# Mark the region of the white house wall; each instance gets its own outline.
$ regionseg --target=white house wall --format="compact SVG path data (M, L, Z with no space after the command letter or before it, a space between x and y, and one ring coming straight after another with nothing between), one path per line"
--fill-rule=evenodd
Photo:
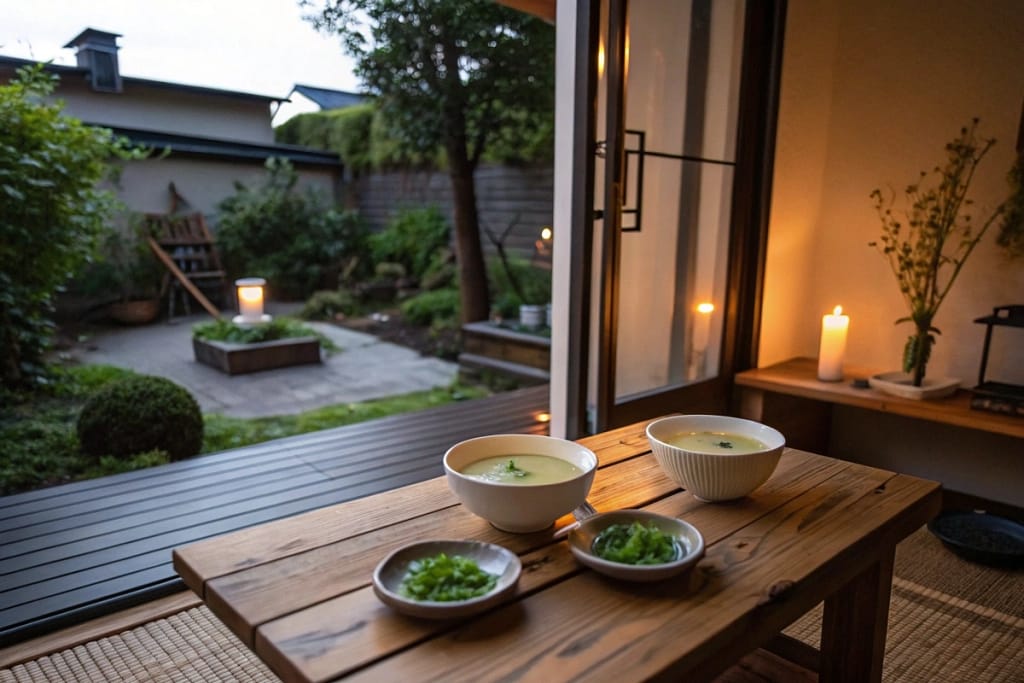
M269 102L208 94L197 94L179 90L126 83L124 93L105 93L92 91L85 82L78 82L72 77L65 76L59 91L59 98L65 102L65 113L89 123L259 144L274 144L274 139L270 121Z
M177 190L195 211L200 211L215 223L217 203L234 194L236 181L248 186L258 186L266 177L266 171L260 163L244 163L175 157L131 162L118 183L117 193L129 210L139 212L166 213L170 205L169 183L173 182ZM299 167L299 188L312 187L321 192L330 202L335 199L335 175L330 169L318 170Z

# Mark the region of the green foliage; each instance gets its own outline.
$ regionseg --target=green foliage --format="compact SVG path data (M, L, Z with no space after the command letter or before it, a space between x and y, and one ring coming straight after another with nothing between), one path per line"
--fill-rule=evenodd
M340 109L299 114L275 129L275 139L280 143L306 146L336 152L348 168L355 172L396 168L429 168L440 169L446 167L446 156L441 146L428 151L420 149L393 133L376 102L372 101ZM553 159L554 125L550 112L525 115L519 111L511 116L517 119L528 118L528 122L519 122L496 131L492 143L482 152L482 161L498 164L519 165L550 163Z
M86 266L69 287L74 291L105 301L129 301L154 298L159 295L162 279L166 271L148 246L144 229L139 222L131 231L123 232L111 226L105 228L98 257Z
M1024 188L1021 184L1011 185L1012 195L980 221L972 220L973 202L967 196L976 168L995 143L995 139L979 138L977 134L978 119L974 119L969 127L962 127L959 135L945 146L946 162L929 173L922 170L917 181L905 188L906 208L902 213L894 213L895 192L885 196L879 188L870 193L883 227L880 240L869 243L888 261L910 313L896 322L912 321L916 330L905 345L903 363L905 370L913 373L914 386L921 385L938 329L933 326L934 318L968 258L987 231L1002 216L1005 230L1024 232L1024 217L1013 212L1024 203Z
M113 382L139 376L131 371L104 365L86 365L57 369L53 384L18 393L0 403L0 495L8 495L37 488L162 464L170 461L166 453L156 450L120 457L106 454L96 458L80 452L75 423L85 401L103 387ZM362 403L329 406L300 414L251 420L214 415L205 416L202 453L208 453L265 441L270 439L299 434L488 395L483 387L455 386Z
M268 440L351 424L395 414L404 413L485 396L489 393L485 388L454 385L447 388L441 388L359 403L342 404L320 408L300 414L250 419L233 418L215 414L206 416L206 439L204 453L239 447Z
M540 305L551 301L551 270L535 266L523 258L509 257L503 261L496 259L491 261L489 271L494 299L493 306L505 318L518 318L518 307L522 304Z
M536 134L538 121L552 120L554 96L554 28L531 16L488 0L326 0L312 18L316 27L337 32L347 53L356 60L356 72L369 92L375 96L389 133L426 156L443 147L452 182L457 250L460 261L461 314L464 321L487 319L489 311L488 281L480 238L473 174L486 150L500 137L508 148L527 148L527 138Z
M335 320L339 315L348 316L354 315L359 312L359 304L355 296L350 290L344 289L315 292L305 303L299 314L300 318L308 320Z
M411 146L391 133L376 103L372 101L340 109L307 113L293 117L275 129L275 139L281 143L302 145L336 152L348 168L355 172L371 169L431 167L443 166L443 153L436 149L426 153Z
M441 255L448 250L450 242L450 232L448 224L438 208L434 206L402 210L392 219L384 230L369 237L369 242L372 260L376 263L398 263L404 267L406 274L419 281Z
M198 404L187 390L167 379L153 376L138 375L110 383L102 387L85 402L77 423L77 432L83 453L97 457L108 455L125 458L146 451L161 450L174 460L190 457L200 452L203 440L203 420Z
M459 311L459 293L457 289L439 289L421 293L403 302L400 309L403 318L414 324L423 325L431 325L439 321L453 321L458 319Z
M322 286L335 287L339 274L363 249L365 229L355 213L339 211L329 206L322 196L310 188L302 192L296 187L298 176L286 160L270 158L266 165L268 176L260 186L254 188L238 185L235 194L219 204L218 240L232 274L267 278L272 291L281 296L304 298Z
M283 317L275 317L268 322L255 325L239 325L225 319L221 319L193 326L193 336L199 339L242 344L258 343L290 338L317 337L324 348L328 350L338 350L337 346L328 338L312 328L297 321Z
M1024 152L1018 154L1017 160L1009 173L1007 178L1011 194L1005 205L1004 219L997 236L997 243L1013 258L1024 257Z
M62 113L62 104L48 104L44 100L54 89L56 77L45 73L41 65L19 70L16 79L0 87L0 217L0 342L0 384L10 390L41 381L45 376L44 358L52 333L52 302L55 294L93 253L103 227L118 205L112 193L96 189L99 182L113 174L110 160L142 157L141 152L131 152L124 140L114 137L110 130L88 126Z

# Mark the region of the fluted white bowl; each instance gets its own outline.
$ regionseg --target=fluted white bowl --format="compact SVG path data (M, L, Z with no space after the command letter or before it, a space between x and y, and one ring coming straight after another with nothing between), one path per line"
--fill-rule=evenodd
M525 533L543 530L584 502L592 485L598 462L595 454L591 450L572 441L540 435L518 434L501 434L468 439L453 446L444 455L443 463L449 487L467 509L502 530L517 533ZM550 456L568 461L580 469L581 473L572 478L557 483L529 485L511 484L489 481L465 475L460 471L469 464L488 457L516 454L533 454Z
M777 466L785 444L785 438L779 431L757 422L736 417L712 415L677 415L657 419L647 426L646 433L655 458L668 477L703 501L724 501L746 496L769 479ZM734 434L758 440L765 445L764 449L753 452L733 454L685 449L668 442L677 435L693 432L706 432Z

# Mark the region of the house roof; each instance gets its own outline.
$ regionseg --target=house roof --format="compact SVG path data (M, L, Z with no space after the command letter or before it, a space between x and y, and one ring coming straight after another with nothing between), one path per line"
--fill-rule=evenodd
M121 81L126 88L133 85L166 89L197 94L222 96L252 101L275 102L288 101L288 97L276 97L264 95L163 81L123 76ZM80 75L84 77L88 76L89 70L82 67L45 63L45 70L61 76L69 76ZM14 68L40 63L36 61L0 55L0 67L7 66ZM89 29L78 37L80 37L92 29Z
M89 28L88 27L62 47L67 48L71 48L98 38L98 42L108 42L112 44L116 43L116 39L123 36L120 34Z
M129 128L107 126L102 124L92 124L111 129L116 135L122 136L137 144L159 150L168 149L173 156L213 157L228 160L264 161L270 157L286 158L295 165L301 165L338 168L343 166L338 155L334 153L321 151L299 146L274 144L270 145L225 140Z
M325 110L342 108L362 103L366 99L366 95L344 91L335 90L300 84L296 84L292 91L303 95Z

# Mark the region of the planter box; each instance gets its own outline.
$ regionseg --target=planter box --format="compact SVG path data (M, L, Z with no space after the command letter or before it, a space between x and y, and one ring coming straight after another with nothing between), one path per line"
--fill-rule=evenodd
M248 373L289 366L321 362L321 352L319 340L315 337L305 337L247 344L203 340L193 337L193 349L197 361L231 375Z
M550 349L550 338L511 330L489 322L475 322L462 325L462 343L463 351L459 356L460 370L472 372L487 370L530 384L545 383L549 381Z

